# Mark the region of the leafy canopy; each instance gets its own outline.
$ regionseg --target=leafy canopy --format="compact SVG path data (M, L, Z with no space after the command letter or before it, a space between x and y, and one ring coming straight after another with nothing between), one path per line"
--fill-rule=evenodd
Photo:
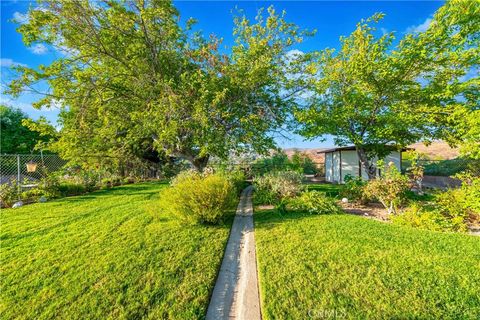
M360 160L371 177L375 172L374 157L382 158L392 150L387 145L402 147L417 141L441 138L454 139L465 122L458 114L470 114L474 108L478 108L478 74L470 79L465 76L478 66L480 54L478 45L480 22L480 3L473 1L449 1L436 13L429 29L423 33L409 34L394 47L395 34L391 32L379 37L375 36L376 29L374 25L384 17L379 13L357 24L357 28L350 36L340 38L341 50L328 49L319 52L316 62L318 73L311 83L312 96L295 112L300 125L299 132L309 138L320 137L326 134L334 135L335 143L341 145L351 144L356 145Z
M3 154L21 154L30 153L39 148L43 148L45 144L55 137L56 133L55 129L42 117L38 120L34 121L26 114L19 109L4 105L0 105L1 150L0 151ZM33 129L32 126L48 128L48 131L40 133Z
M287 74L298 66L297 59L284 59L289 48L309 34L284 20L285 13L278 14L270 7L264 17L261 10L253 23L241 14L234 19L234 31L235 43L232 48L222 48L222 41L213 35L206 39L201 33L191 31L194 21L190 20L185 27L180 26L178 12L169 1L89 1L41 1L41 7L30 10L28 22L18 28L27 47L41 41L67 53L49 65L37 68L18 67L19 77L10 84L10 93L18 95L26 88L34 88L37 82L47 82L52 91L34 105L39 108L60 101L65 107L59 118L63 127L60 139L55 147L66 158L73 159L85 154L141 154L147 149L186 159L201 169L212 155L223 159L232 151L254 150L262 153L274 146L273 132L284 127L289 111L295 102L294 95L300 88Z

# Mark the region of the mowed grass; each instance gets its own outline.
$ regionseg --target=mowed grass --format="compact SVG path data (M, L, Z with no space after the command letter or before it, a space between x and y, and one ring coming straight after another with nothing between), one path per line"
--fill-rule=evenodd
M335 319L471 319L479 319L480 312L480 237L458 234L450 234L425 231L383 223L351 215L327 215L287 214L282 216L272 211L258 211L254 216L263 319Z
M85 196L67 198L42 204L35 204L16 209L1 210L1 273L2 281L0 319L49 319L53 318L70 319L131 319L150 318L195 319L204 317L229 233L231 221L222 226L181 226L173 219L157 210L159 192L166 184L149 183L119 187L109 190L95 192Z
M305 186L307 191L317 191L322 192L326 194L326 196L334 198L338 198L343 185L337 184L322 183L320 184L306 184Z

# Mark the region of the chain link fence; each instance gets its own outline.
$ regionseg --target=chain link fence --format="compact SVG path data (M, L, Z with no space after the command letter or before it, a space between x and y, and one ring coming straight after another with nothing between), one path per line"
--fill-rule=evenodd
M60 170L65 166L67 162L56 155L31 154L27 155L22 155L18 154L16 155L0 155L0 184L9 183L14 180L26 184L34 183L49 174Z
M63 173L67 175L73 175L80 170L79 166L68 165L67 161L54 154L21 154L9 155L0 155L0 184L6 184L16 181L25 186L33 186L40 180L51 174ZM129 177L134 177L142 179L161 179L164 167L160 164L145 160L144 161L110 157L104 157L88 156L88 160L93 171L97 172L100 179L114 175L124 178Z
M442 160L435 160L419 159L417 164L424 168L424 175L429 176L446 177L450 177L455 175L459 173L468 172L475 176L480 176L480 160L469 159L461 158L454 158L456 159ZM402 169L407 170L411 164L411 160L404 160L402 163Z

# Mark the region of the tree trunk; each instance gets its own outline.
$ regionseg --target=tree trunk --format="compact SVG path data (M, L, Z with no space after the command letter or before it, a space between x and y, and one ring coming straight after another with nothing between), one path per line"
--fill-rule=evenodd
M207 165L209 160L209 155L207 155L200 157L196 157L190 160L191 163L198 172L203 172L203 171Z
M376 177L376 166L372 163L368 157L366 152L365 149L361 148L357 148L357 152L362 168L364 168L368 176L368 180L377 178Z

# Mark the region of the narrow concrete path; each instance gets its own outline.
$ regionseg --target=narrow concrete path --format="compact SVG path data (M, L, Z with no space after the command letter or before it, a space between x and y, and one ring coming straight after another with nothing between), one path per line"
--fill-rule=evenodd
M249 320L261 320L260 302L257 272L253 218L252 193L252 187L250 186L243 191L241 197L236 213L222 263L208 308L206 318L208 320L228 319Z

